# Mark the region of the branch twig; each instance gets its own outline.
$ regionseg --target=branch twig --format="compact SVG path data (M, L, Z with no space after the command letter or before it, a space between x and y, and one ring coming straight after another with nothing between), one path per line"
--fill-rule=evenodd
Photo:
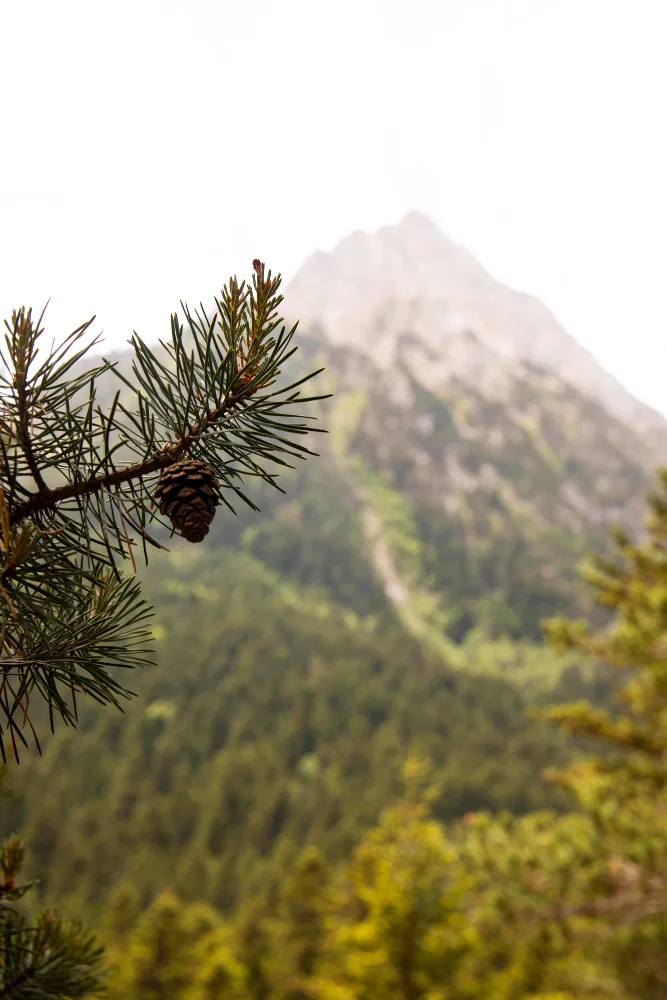
M186 434L174 443L165 445L161 451L148 459L103 475L52 489L45 488L25 501L13 507L10 517L11 526L19 524L27 517L54 505L72 498L91 495L108 488L122 485L157 472L174 463L187 453L197 438L209 427L217 422L247 397L253 394L255 390L243 389L239 392L232 392L220 406L212 408L202 419L199 424L191 425Z

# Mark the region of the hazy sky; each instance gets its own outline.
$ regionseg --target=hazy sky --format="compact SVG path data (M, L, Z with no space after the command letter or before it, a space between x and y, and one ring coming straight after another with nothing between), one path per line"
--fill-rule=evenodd
M667 59L667 2L661 0L340 0L327 4L311 0L40 0L0 1L0 313L24 303L39 309L50 295L46 330L57 337L94 313L107 343L119 345L136 329L146 340L168 335L169 314L180 301L209 301L232 272L249 277L252 257L259 256L288 280L313 249L328 249L350 231L396 222L411 207L424 209L455 241L465 244L498 279L542 298L567 328L634 392L667 415Z

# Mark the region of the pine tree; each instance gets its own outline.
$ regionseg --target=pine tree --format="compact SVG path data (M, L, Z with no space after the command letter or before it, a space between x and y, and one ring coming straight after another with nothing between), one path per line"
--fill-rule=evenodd
M635 863L653 867L653 893L661 893L667 905L667 854L652 853L642 841L649 827L662 831L667 813L667 468L660 473L660 490L649 494L648 538L641 544L632 544L626 533L616 528L614 536L623 561L619 564L596 556L583 570L601 605L617 610L615 619L605 631L594 636L585 622L553 619L546 623L547 633L556 649L581 651L623 674L617 697L624 707L614 715L583 702L551 708L543 714L559 726L595 741L604 753L570 765L567 769L547 772L550 779L570 788L587 810L593 811L601 831L627 845L637 839Z
M231 934L226 927L220 926L201 937L197 944L195 954L197 967L190 986L184 991L182 1000L246 1000L249 996L247 971L235 953Z
M437 790L429 783L430 762L410 756L404 768L404 800L383 813L378 826L364 837L331 897L328 921L331 931L311 994L326 1000L443 1000L447 997L479 997L478 992L467 992L458 972L479 946L475 929L468 925L464 908L466 878L440 824L428 815Z
M167 360L160 360L135 332L132 338L134 384L107 360L84 372L80 362L97 340L80 347L92 319L70 334L61 346L41 353L44 311L37 322L25 306L11 314L0 361L0 754L6 763L9 744L17 763L28 732L42 753L34 720L45 705L52 733L56 716L76 728L80 697L118 707L132 695L115 674L154 663L150 627L151 611L134 576L121 571L128 560L135 574L138 541L147 565L149 548L166 548L148 529L154 518L193 544L202 542L220 505L235 513L226 491L258 510L243 490L245 478L257 476L284 493L263 462L291 468L287 458L316 454L290 438L314 431L289 409L327 396L304 398L296 388L319 372L277 388L283 365L297 348L289 346L297 325L287 333L278 314L280 275L275 277L256 259L251 288L231 277L210 317L202 306L194 314L183 304L187 333L175 313L171 318L171 342L161 344ZM19 1000L89 996L103 989L102 955L93 938L49 912L31 927L15 905L33 884L17 885L24 848L12 837L1 848L0 921L0 995ZM96 400L100 376L117 377L120 385L106 413ZM156 997L163 981L156 976Z
M163 892L156 898L137 923L125 946L117 974L112 995L131 1000L176 1000L188 986L195 973L195 958L192 943L186 933L184 908L180 900L170 892Z
M259 901L252 901L238 920L238 948L240 957L246 970L247 994L252 1000L269 1000L273 992L271 983L270 964L272 940L269 922L263 912L263 904Z
M657 489L648 494L647 538L639 544L633 543L625 531L616 528L613 533L621 562L595 557L584 569L584 575L595 590L598 603L617 612L612 624L600 634L592 634L586 622L554 619L547 622L547 634L557 650L578 650L622 673L618 698L624 707L613 716L584 702L552 708L545 713L550 720L574 734L590 737L604 752L548 774L549 779L570 789L593 820L598 831L600 856L606 858L607 878L590 880L585 901L556 909L560 916L597 918L618 931L611 936L610 953L621 977L635 997L650 1000L667 994L667 727L667 468L659 471Z
M325 917L325 891L328 873L324 857L317 848L310 846L303 850L296 860L292 872L286 875L281 884L276 919L272 922L273 954L270 966L272 982L277 985L277 993L286 1000L307 1000L312 994L312 980L315 974L323 948L326 934Z
M484 943L470 969L482 996L538 1000L566 997L629 1000L657 1000L667 993L667 591L667 470L660 471L658 489L648 495L647 537L637 544L618 528L613 534L621 559L593 557L582 569L600 605L616 612L611 624L595 632L585 620L550 619L544 627L555 650L583 653L618 673L618 711L601 711L584 702L532 712L593 743L597 753L584 758L578 754L567 768L547 772L548 779L574 793L577 808L568 814L536 813L519 818L485 813L467 815L451 834L459 859L471 880L466 915Z

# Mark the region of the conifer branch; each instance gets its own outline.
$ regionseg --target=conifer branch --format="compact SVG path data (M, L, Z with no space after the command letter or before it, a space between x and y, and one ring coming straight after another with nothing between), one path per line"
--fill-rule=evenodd
M32 328L30 310L27 314L23 311L16 314L13 329L12 353L15 364L15 371L13 385L16 395L16 411L18 416L16 434L26 457L26 461L40 493L44 493L47 489L33 451L29 427L31 412L29 401L30 390L28 381L30 365L34 357L34 341L31 336Z
M171 318L171 343L160 343L168 358L166 365L134 332L133 384L109 361L83 373L75 366L97 341L71 352L93 320L79 327L33 371L43 316L33 325L31 309L14 311L5 336L6 354L0 350L0 669L0 756L5 757L5 740L10 738L16 759L25 726L32 727L28 712L33 691L48 703L52 732L54 710L68 724L77 724L76 693L120 707L120 699L133 695L109 674L108 667L135 668L152 663L150 609L141 599L139 585L123 578L115 557L128 558L137 573L130 528L139 535L147 563L147 542L159 549L165 548L145 530L158 511L189 541L201 541L220 500L235 512L220 490L227 486L256 511L256 507L237 484L245 475L260 477L284 493L256 458L292 468L280 455L302 458L316 453L287 437L320 430L295 421L283 408L312 402L329 396L304 397L295 389L322 369L281 388L270 389L296 348L289 345L297 326L286 332L278 313L280 279L255 258L252 289L232 277L222 291L213 319L182 304L192 337L192 349L185 348L183 327L174 313ZM175 465L176 496L193 495L180 484L183 474L206 475L209 485L196 498L208 495L211 513L178 518L172 501L163 505L167 469ZM132 395L127 406L118 390L106 415L96 401L96 378L108 375L119 379Z
M177 440L164 445L161 451L144 461L98 476L52 489L48 489L44 483L38 493L32 495L30 499L14 506L10 515L10 526L18 525L28 517L46 510L61 502L75 498L93 495L103 489L109 489L127 484L160 471L182 458L189 450L197 438L237 407L239 403L252 394L252 389L233 393L220 406L212 408L202 419L199 424L192 424L186 433Z

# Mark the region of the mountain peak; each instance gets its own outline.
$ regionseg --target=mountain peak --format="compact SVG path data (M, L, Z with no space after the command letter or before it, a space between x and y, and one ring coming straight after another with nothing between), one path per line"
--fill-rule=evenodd
M433 219L421 210L412 209L395 224L381 227L378 234L386 234L392 239L400 239L408 241L420 238L426 244L438 245L441 250L445 247L458 249L468 256L468 251L455 245Z
M397 362L396 348L402 334L409 333L421 340L441 358L443 370L452 367L447 357L462 357L458 342L467 332L473 332L494 366L513 367L529 362L550 371L603 404L613 414L642 432L662 449L667 439L667 425L661 416L637 400L575 340L537 298L513 290L494 279L467 249L452 242L428 215L413 209L398 222L373 232L353 231L328 252L318 251L304 263L285 291L285 308L289 317L298 317L304 327L317 326L332 342L351 345L369 355L376 364L389 365ZM466 375L457 368L449 375Z
M329 252L316 251L302 266L286 290L286 305L290 312L301 317L303 322L316 321L337 339L341 325L373 308L391 304L430 300L447 296L454 299L467 289L471 293L485 283L494 282L468 250L453 243L428 216L413 209L396 224L384 226L372 233L356 230L346 236Z

